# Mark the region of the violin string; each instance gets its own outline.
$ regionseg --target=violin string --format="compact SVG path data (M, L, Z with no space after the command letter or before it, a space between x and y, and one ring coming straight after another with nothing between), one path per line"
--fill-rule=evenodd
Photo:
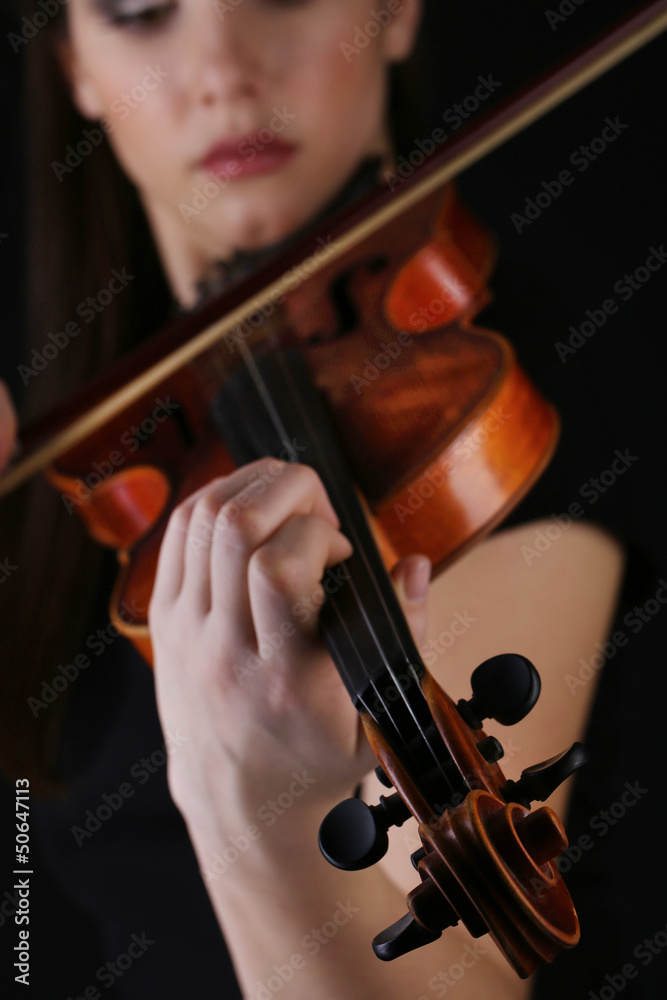
M387 607L377 578L357 535L354 522L337 487L335 478L331 473L319 436L301 399L292 374L281 353L277 350L276 355L282 376L293 400L299 404L304 422L308 425L311 438L318 450L318 455L327 473L332 490L336 492L338 504L337 509L346 511L353 536L350 540L363 561L370 579L381 603L397 644L417 683L417 690L421 690L416 673ZM367 612L354 580L350 579L349 583L357 605L366 625L368 632L401 700L411 717L424 745L431 754L435 765L445 778L439 756L433 748L399 679L393 668ZM283 442L288 446L288 435L264 379L248 346L241 344L244 361L268 412ZM391 707L382 696L371 676L366 672L375 692L397 731L399 727L392 715ZM366 669L347 624L337 611L337 615L346 631L362 665Z
M245 343L239 345L245 365L262 400L273 425L292 461L298 461L298 456L290 441L289 436L268 388L251 351ZM338 660L346 676L349 688L354 687L343 657L339 656ZM369 680L374 692L380 703L384 704L381 694L372 677L368 675ZM352 647L356 653L361 666L365 669L365 665L353 639L348 632ZM371 716L375 717L370 707L362 701L365 708ZM398 729L395 720L391 720L397 735Z
M338 489L335 477L331 474L325 451L322 447L319 436L306 410L302 407L304 421L308 423L311 438L317 447L320 460L327 472L331 490L336 494L335 508L348 514L348 526L354 548L361 558L382 607L386 620L389 624L395 641L410 672L415 691L421 692L421 686L413 665L385 601L384 596L365 548L357 533L354 518L347 509L344 498ZM351 576L349 583L358 610L362 615L368 634L372 639L393 684L394 689L411 717L424 745L431 754L434 764L446 779L441 767L440 757L434 749L396 672L370 617L355 581ZM338 606L334 603L336 615L364 667L363 659L356 647L353 633ZM301 404L297 386L292 379L292 373L280 354L279 362L286 380L292 384L293 397ZM377 686L373 681L373 688L395 729L399 732L399 726L392 714L391 706L378 690Z

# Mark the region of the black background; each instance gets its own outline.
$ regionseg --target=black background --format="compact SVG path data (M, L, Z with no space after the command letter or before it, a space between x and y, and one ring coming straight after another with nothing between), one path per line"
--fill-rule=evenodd
M554 493L548 510L557 513L578 496L567 491L605 468L589 442L602 439L613 449L628 450L640 457L600 515L611 522L621 520L623 533L652 558L653 594L662 575L667 577L667 536L664 529L664 299L666 266L625 303L612 291L616 280L644 264L650 249L667 241L664 183L667 147L665 117L667 38L644 49L460 178L462 196L498 238L502 257L494 284L498 304L489 316L501 321L534 378L564 411L580 418L565 428L575 468L563 493ZM632 959L634 947L667 927L666 881L660 852L664 844L660 747L663 723L666 614L663 609L608 665L588 741L595 759L581 777L568 830L572 842L589 829L590 818L619 798L626 782L638 781L650 791L567 877L582 919L582 944L538 978L535 996L586 1000ZM480 74L502 82L495 98L501 99L639 4L594 0L562 5L574 12L552 30L542 2L430 3L424 35L423 94L434 129L447 108L473 92ZM24 171L19 91L23 60L4 39L17 22L3 9L0 19L4 143L0 259L3 329L1 370L15 384L22 343ZM104 958L87 915L73 908L34 850L37 873L31 900L32 983L28 996L63 1000L90 983ZM534 222L518 233L510 217L569 164L570 153L600 135L606 118L617 118L629 126L583 174L572 169L576 181ZM564 364L554 346L611 296L619 302L619 311ZM623 997L661 998L667 978L667 948L625 986ZM0 895L11 883L8 860L0 860ZM0 938L14 943L13 923L0 926ZM14 985L10 967L2 964L0 983Z

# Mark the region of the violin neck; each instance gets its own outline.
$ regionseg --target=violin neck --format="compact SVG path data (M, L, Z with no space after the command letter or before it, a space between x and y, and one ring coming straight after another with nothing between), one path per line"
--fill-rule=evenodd
M354 550L350 559L326 572L321 582L325 596L319 619L323 639L357 710L371 717L390 744L408 755L416 782L436 768L442 780L441 765L448 755L436 730L420 684L425 669L349 475L322 399L314 386L302 353L295 347L277 347L258 355L246 352L244 362L225 383L214 404L214 419L235 462L239 465L268 455L309 465L319 474L340 521L341 531L350 539Z

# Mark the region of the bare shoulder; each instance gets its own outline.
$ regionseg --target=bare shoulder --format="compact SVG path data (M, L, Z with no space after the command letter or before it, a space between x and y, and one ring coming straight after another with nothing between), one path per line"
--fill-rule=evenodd
M532 713L516 726L504 729L489 722L487 729L506 743L506 757L502 767L510 774L559 751L583 735L599 671L585 670L586 684L573 684L585 662L599 663L598 644L604 642L613 617L623 576L624 555L621 545L604 530L578 521L561 528L551 520L530 523L492 536L433 583L429 607L429 634L422 652L431 672L453 698L469 697L469 674L483 659L501 652L516 652L528 657L536 665L542 680L542 695ZM552 805L558 809L564 807L566 794L556 793Z
M621 545L608 533L592 525L576 521L557 534L551 521L536 521L493 535L468 553L432 583L429 596L429 622L427 638L420 648L424 661L436 680L454 700L470 696L470 674L482 660L502 652L518 652L534 662L542 679L542 694L531 714L518 725L506 729L490 721L484 728L500 738L507 752L501 766L511 778L530 765L555 754L583 735L600 670L584 670L585 684L572 683L585 663L600 664L598 644L604 642L613 617L623 574L624 553ZM567 798L564 789L549 804L561 810Z

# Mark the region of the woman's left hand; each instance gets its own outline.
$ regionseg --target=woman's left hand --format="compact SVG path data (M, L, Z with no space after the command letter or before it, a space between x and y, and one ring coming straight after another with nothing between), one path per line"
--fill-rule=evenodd
M172 796L195 834L203 833L218 840L242 834L267 804L287 795L298 775L308 790L296 796L290 818L278 823L283 840L288 827L312 827L339 798L347 796L376 763L360 727L359 718L318 634L317 617L324 596L320 581L325 570L351 555L351 545L338 529L338 521L319 478L310 468L265 459L247 466L200 489L174 512L163 542L150 612L158 703L163 729L183 734L182 745L170 755L168 773ZM429 561L411 558L398 566L393 578L414 629L423 629ZM268 832L261 845L270 851L272 842ZM264 851L252 852L259 865Z

